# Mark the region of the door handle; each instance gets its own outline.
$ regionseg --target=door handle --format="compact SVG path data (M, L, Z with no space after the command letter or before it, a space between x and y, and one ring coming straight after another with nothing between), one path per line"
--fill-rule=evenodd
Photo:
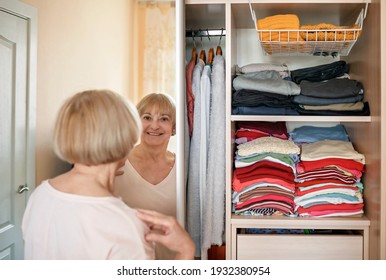
M25 184L26 185L20 185L18 188L18 193L20 194L26 192L24 191L29 191L29 187Z

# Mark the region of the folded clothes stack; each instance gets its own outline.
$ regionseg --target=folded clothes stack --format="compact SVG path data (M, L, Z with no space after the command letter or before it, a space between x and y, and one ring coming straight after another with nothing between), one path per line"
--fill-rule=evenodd
M299 69L291 71L291 79L301 87L301 93L293 98L293 103L296 104L296 111L301 115L348 116L370 116L370 110L368 102L364 101L364 90L361 82L350 78L348 74L349 68L345 61L337 61L332 63Z
M303 30L300 34L301 38L306 41L346 41L355 40L359 37L361 33L360 26L356 24L352 26L337 26L333 24L325 23L320 23L315 25L303 25L299 28Z
M257 26L258 30L263 32L259 32L259 39L262 41L282 41L286 42L293 41L303 41L299 34L300 22L298 16L293 14L281 14L267 17L257 20ZM280 32L271 32L271 30L285 30ZM261 30L270 30L270 31L265 32ZM298 30L296 31L289 31L287 30Z
M241 215L294 215L294 200L296 165L299 158L300 149L293 141L289 140L286 125L282 122L273 123L265 122L239 122L235 142L238 143L235 161L235 167L232 185L233 192L232 199L234 209L234 213Z
M233 89L232 98L232 114L237 115L308 115L331 116L370 116L370 108L368 103L364 97L364 89L362 84L359 80L350 79L349 73L349 65L344 61L336 61L331 63L298 69L289 71L284 65L271 65L263 63L253 63L242 67L236 66L236 75L232 82Z

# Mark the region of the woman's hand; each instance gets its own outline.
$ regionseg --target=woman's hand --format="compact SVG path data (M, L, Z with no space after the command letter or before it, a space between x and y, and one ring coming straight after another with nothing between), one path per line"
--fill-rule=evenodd
M156 230L158 232L151 232L145 235L145 239L150 242L154 242L159 243L163 245L176 253L175 259L184 260L193 260L194 256L195 246L193 241L187 232L185 231L174 217L164 215L158 212L154 211L141 209L137 209L137 213L138 217L148 225L152 230Z

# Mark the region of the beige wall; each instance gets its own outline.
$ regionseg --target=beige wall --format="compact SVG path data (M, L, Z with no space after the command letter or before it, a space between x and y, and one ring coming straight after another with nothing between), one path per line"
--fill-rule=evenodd
M131 22L133 1L123 0L22 0L22 2L32 5L38 9L38 49L36 139L36 182L40 183L44 179L53 177L68 168L66 164L58 160L52 152L52 131L56 114L64 99L78 91L93 88L108 88L130 97L131 73L130 65L133 58L130 54L132 51L130 30L134 30Z

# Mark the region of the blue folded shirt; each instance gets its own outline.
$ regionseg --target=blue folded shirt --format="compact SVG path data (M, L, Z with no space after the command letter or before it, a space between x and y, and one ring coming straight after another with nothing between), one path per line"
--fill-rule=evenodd
M296 143L311 143L324 140L333 140L350 141L347 133L343 125L340 124L332 127L329 127L303 126L296 128L291 132L289 132L290 138Z

